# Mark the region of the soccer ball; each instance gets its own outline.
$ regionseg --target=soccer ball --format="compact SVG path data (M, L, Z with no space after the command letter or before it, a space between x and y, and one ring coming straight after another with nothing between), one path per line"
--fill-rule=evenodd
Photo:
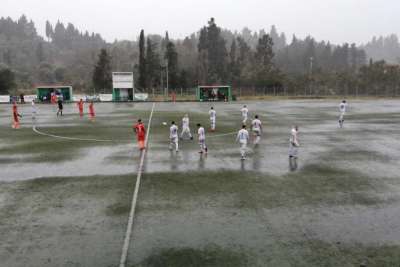
M165 122L161 123L165 126L167 125L167 122Z

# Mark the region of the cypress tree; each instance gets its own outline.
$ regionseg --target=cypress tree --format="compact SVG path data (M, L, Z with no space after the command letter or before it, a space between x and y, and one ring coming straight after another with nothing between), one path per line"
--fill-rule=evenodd
M143 90L147 88L146 62L145 53L145 39L144 30L141 30L139 40L139 77L138 84L139 88Z
M178 79L178 56L174 43L170 42L167 44L165 58L167 60L168 64L168 69L169 87L175 89L177 88L179 82Z

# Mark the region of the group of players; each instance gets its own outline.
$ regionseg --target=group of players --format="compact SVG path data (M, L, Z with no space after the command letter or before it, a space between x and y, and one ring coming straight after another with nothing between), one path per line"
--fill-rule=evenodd
M186 113L182 119L182 129L179 135L179 129L175 121L172 121L169 130L169 150L179 152L179 140L186 138L193 140L193 136L190 129L190 122L189 115ZM245 160L246 158L247 147L250 142L250 135L247 129L247 123L249 116L249 111L246 105L240 110L242 117L242 126L236 136L236 142L238 142L240 146L240 152L241 160ZM296 124L291 129L289 141L289 158L296 159L298 154L298 149L300 145L298 137L299 128ZM255 115L250 125L253 136L253 142L254 146L258 146L259 142L260 142L263 129L262 127L262 123L258 115ZM199 123L197 123L197 130L198 140L200 148L199 154L208 154L208 148L206 144L206 132L203 126ZM145 149L145 135L146 131L144 125L140 119L139 119L137 124L133 128L137 135L139 147L141 150ZM214 132L216 128L216 121L217 113L213 106L211 107L208 113L210 118L210 131ZM344 121L344 117L347 106L346 100L343 100L339 106L340 115L339 116L339 127L343 129Z
M175 150L177 153L179 150L179 140L186 138L193 140L193 136L190 129L190 120L188 114L185 114L182 120L182 130L179 136L179 130L174 120L171 123L169 137L170 142L169 147L170 151ZM245 124L247 124L249 111L246 105L240 110L242 117L242 128L238 132L236 137L236 141L240 144L240 151L242 160L246 159L247 146L250 141L250 136ZM257 114L251 122L251 129L254 135L253 143L256 147L259 143L261 138L262 128L262 123ZM206 132L203 126L199 122L197 125L197 130L198 140L200 148L199 153L202 154L208 154L208 148L206 144ZM216 128L216 121L217 113L213 106L208 112L210 120L210 131L214 132Z
M95 120L95 116L94 103L92 100L89 104L88 110L89 118L92 122ZM80 99L77 103L78 111L79 109L79 114L81 118L84 116L84 103L83 99ZM59 116L63 116L63 103L62 99L59 98L57 101L58 109L57 113L57 117Z
M193 136L190 129L190 120L188 114L185 114L182 120L182 130L179 137L178 127L174 121L171 122L169 137L169 149L178 152L179 150L179 140L186 138L193 140ZM242 128L237 132L236 141L240 146L240 151L241 159L245 161L246 157L247 147L250 141L250 135L247 129L247 123L249 116L249 110L245 104L240 111L242 116ZM298 150L300 144L298 138L299 129L297 125L292 127L289 140L289 158L297 158ZM263 130L261 121L258 115L255 115L250 125L253 136L253 142L254 146L258 146ZM133 128L137 136L138 144L140 150L145 149L146 128L140 118L137 124L134 125ZM206 132L203 126L199 123L197 123L197 130L198 140L200 148L199 154L208 154L208 148L206 144ZM210 120L210 131L214 132L216 128L217 111L212 106L208 112ZM339 106L340 115L339 116L339 127L343 129L344 123L344 116L346 112L347 106L346 100L343 100ZM13 121L12 128L17 129L20 127L19 118L22 117L18 112L17 105L14 101L13 106ZM89 117L92 122L95 118L94 103L90 101L89 108ZM63 116L63 101L59 98L57 102L58 106L57 116ZM80 117L83 117L84 111L84 103L81 98L77 105ZM32 99L32 119L35 120L37 112L35 101Z
M13 111L12 120L13 118L12 128L15 129L19 129L20 127L20 123L19 119L23 117L22 116L18 111L18 107L16 103L17 102L13 102L12 111ZM59 97L58 100L51 101L52 105L57 103L58 109L56 115L57 117L62 116L63 116L63 100ZM88 109L89 118L92 122L95 120L95 116L94 103L90 101ZM31 100L31 110L32 120L35 122L38 111L37 109L35 100ZM78 111L79 109L79 114L81 118L84 116L84 104L83 99L79 99L81 100L77 102Z

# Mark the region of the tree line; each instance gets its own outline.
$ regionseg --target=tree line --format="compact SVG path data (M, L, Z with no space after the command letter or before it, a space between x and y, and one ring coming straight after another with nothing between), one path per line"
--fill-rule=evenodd
M310 36L303 39L292 36L289 43L285 33L279 33L274 25L267 33L264 29L255 33L246 27L240 32L221 29L213 17L197 32L181 40L171 40L166 32L165 36L146 34L143 29L140 33L137 41L115 41L109 44L98 34L79 31L74 25L58 22L53 26L50 22L46 22L46 38L39 36L32 21L23 16L15 22L9 18L0 18L0 90L4 92L16 88L29 88L38 83L69 83L77 90L89 92L98 91L111 92L111 71L133 71L137 88L148 93L154 88L162 90L168 86L172 91L181 88L192 88L200 84L228 84L236 88L245 88L264 91L273 88L274 92L296 94L337 94L356 93L375 94L397 92L399 70L393 59L399 41L393 36L384 41L372 40L368 45L344 44L338 45L316 40ZM388 61L378 61L382 56ZM391 51L384 54L375 51Z

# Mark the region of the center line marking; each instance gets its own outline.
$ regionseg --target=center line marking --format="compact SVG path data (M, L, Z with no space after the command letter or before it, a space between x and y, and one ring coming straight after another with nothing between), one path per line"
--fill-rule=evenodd
M148 147L148 139L150 131L152 117L154 111L155 103L153 103L153 104L151 112L149 119L148 126L147 134L146 132L145 148L142 152L137 177L134 194L133 194L130 213L126 232L120 260L120 267L125 267L127 259L128 249L129 249L130 241L132 233L133 223L138 194L140 185L141 178L145 155L147 151Z

